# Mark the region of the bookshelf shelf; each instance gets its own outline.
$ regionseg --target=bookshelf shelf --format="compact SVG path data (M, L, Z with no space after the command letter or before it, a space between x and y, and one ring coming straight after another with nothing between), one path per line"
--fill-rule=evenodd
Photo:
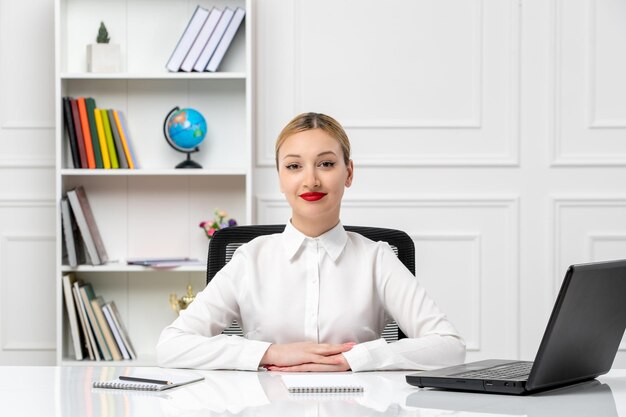
M100 176L176 176L183 177L188 176L192 177L215 176L247 176L247 171L236 169L204 169L200 170L182 169L137 169L133 170L127 169L95 169L91 170L85 169L63 169L60 174L65 177Z
M227 79L238 80L245 80L247 77L245 72L226 72L204 73L184 73L154 72L152 73L113 73L109 74L87 73L62 73L59 79L66 80L154 80L223 80Z
M193 4L167 1L123 0L108 2L76 0L55 0L55 82L56 88L55 175L57 210L56 239L56 361L58 365L81 366L152 366L156 364L154 350L160 331L176 317L169 303L169 294L183 295L190 284L196 292L205 286L206 265L190 265L171 268L156 268L124 264L129 258L187 257L205 262L209 241L198 223L213 219L215 209L224 210L241 225L252 221L252 113L254 85L253 65L253 0L199 0ZM74 167L64 122L63 97L93 97L97 108L118 110L125 116L131 144L138 163L139 169L78 169ZM62 280L68 274L91 284L95 293L106 301L114 301L137 354L137 360L111 361L75 360L72 333L64 301ZM167 73L165 66L197 5L207 8L241 7L246 10L246 15L217 72ZM63 257L64 245L60 202L67 192L80 185L84 188L110 262L97 266L80 264L71 268ZM175 106L196 109L205 116L208 134L190 158L202 165L203 169L174 169L186 156L167 145L163 135L163 120ZM117 73L91 73L87 71L87 45L93 41L101 20L105 22L112 42L120 45L122 71Z
M202 265L192 266L182 266L170 268L157 268L132 265L128 265L112 263L110 264L95 266L87 265L81 265L75 268L71 267L67 265L63 265L61 269L63 273L74 272L97 272L105 273L112 272L188 272L197 272L206 273L206 266Z

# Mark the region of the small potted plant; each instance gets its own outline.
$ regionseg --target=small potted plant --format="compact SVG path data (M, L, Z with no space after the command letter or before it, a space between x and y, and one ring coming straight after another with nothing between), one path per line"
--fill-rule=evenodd
M109 35L104 22L101 22L96 39L97 43L87 45L87 67L89 72L99 73L118 72L121 70L121 58L120 45L108 43L110 40Z

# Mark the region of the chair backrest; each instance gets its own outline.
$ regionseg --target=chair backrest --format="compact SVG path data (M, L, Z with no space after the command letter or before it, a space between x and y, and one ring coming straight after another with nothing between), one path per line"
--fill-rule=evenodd
M210 242L207 260L207 284L225 264L229 262L236 249L240 246L259 236L284 232L285 225L255 225L251 226L238 226L221 229L214 234ZM394 229L354 226L343 226L348 231L358 233L374 241L383 241L388 243L400 260L414 276L415 274L415 249L413 241L405 232ZM386 327L381 336L389 342L405 337L394 321ZM225 334L244 335L236 320L229 328L224 331Z

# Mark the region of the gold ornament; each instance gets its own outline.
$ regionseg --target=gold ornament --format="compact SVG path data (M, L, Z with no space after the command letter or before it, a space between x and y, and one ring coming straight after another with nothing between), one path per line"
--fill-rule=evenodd
M187 294L179 298L177 297L176 293L171 293L170 296L169 301L172 308L178 315L182 309L183 310L186 309L191 302L195 299L192 288L191 283L187 287Z

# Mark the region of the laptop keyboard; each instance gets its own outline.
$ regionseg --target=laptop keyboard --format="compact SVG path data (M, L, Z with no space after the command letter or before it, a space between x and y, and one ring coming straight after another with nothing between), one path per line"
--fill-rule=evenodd
M527 379L532 367L533 362L514 362L512 363L498 366L474 371L468 371L452 375L452 376L464 378L485 379L499 379L503 380L522 379Z

